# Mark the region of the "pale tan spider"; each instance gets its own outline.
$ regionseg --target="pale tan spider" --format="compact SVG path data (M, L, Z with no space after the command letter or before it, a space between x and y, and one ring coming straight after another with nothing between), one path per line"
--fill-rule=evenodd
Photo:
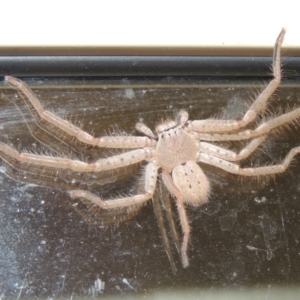
M265 140L268 134L273 130L300 117L300 108L269 119L253 129L249 129L247 125L253 122L264 108L269 98L280 84L281 78L280 52L285 33L284 28L278 36L274 49L273 62L273 79L259 95L240 120L221 120L213 119L189 121L187 112L182 110L178 114L177 119L164 122L156 127L156 134L143 123L138 123L135 128L145 136L104 136L96 138L67 121L44 109L34 94L22 81L9 76L5 77L5 81L16 88L41 129L45 126L48 132L51 128L53 135L61 135L66 143L70 143L72 147L80 149L80 145L99 148L126 149L134 149L127 152L96 160L90 163L66 158L26 153L20 153L4 143L0 143L0 155L6 163L22 170L30 169L37 173L43 170L55 170L68 170L77 174L94 173L99 173L132 165L143 161L147 161L144 178L144 191L140 194L108 200L104 200L98 196L82 189L74 189L67 191L71 197L81 199L105 210L116 210L126 207L135 207L151 199L155 191L158 173L160 169L163 181L169 192L174 196L178 210L180 222L183 233L183 240L181 246L182 265L186 268L189 264L187 252L190 232L190 227L186 213L185 204L199 207L208 201L210 189L210 182L198 164L199 162L217 167L231 173L244 176L264 176L284 172L287 168L296 154L300 152L300 147L292 148L282 163L275 165L250 168L241 168L238 162L250 156ZM237 153L216 145L210 142L232 141L251 140L242 150Z

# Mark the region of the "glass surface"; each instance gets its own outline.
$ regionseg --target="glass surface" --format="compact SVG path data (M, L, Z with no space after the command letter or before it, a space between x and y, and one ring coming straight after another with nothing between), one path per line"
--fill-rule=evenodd
M92 225L87 222L63 189L47 188L12 180L1 173L0 246L0 284L1 296L9 298L73 299L96 296L135 297L147 296L159 299L159 293L186 293L186 297L208 296L211 292L217 300L219 295L240 296L259 295L279 297L281 291L291 293L291 298L299 293L300 235L300 159L296 158L286 173L270 178L252 179L230 174L213 167L201 165L211 183L210 202L199 208L186 207L192 231L188 251L191 267L183 269L172 236L168 232L175 268L171 266L161 237L151 200L126 222L113 221L111 225ZM162 78L109 78L45 79L25 79L45 108L69 120L95 136L125 132L131 135L138 135L134 125L141 120L152 129L162 120L174 117L181 108L187 110L191 120L204 119L213 116L224 118L240 118L267 81L256 79ZM8 99L13 99L17 93L9 87L1 85L1 108L0 119L1 141L14 147L20 151L52 154L33 139L20 113ZM281 161L290 149L300 145L298 122L293 122L291 126L285 127L269 138L244 165L258 165L275 164ZM115 179L97 189L95 193L107 198L136 192L143 177L143 166L118 175ZM294 79L284 81L274 96L262 119L300 105L300 80ZM175 206L173 207L174 219L181 238L181 231ZM224 143L223 147L241 148L244 143ZM114 154L100 151L99 157ZM101 290L101 282L105 282L105 287ZM1 172L6 170L1 163Z

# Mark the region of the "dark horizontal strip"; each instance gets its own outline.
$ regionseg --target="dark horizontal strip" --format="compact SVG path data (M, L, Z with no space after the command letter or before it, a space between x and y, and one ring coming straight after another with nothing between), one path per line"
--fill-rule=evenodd
M271 71L272 57L248 57L240 56L236 57L220 56L115 56L0 56L0 76L8 75L19 76L212 76L216 77L225 76L271 76ZM288 57L283 59L284 76L294 77L300 75L300 57Z
M206 45L191 45L187 46L173 45L141 45L132 46L128 45L85 45L54 46L46 45L42 46L32 45L16 45L12 46L6 45L0 45L0 56L249 56L265 56L267 57L272 55L273 49L271 45L267 46L236 45ZM300 49L295 46L284 45L283 50L285 56L300 56Z

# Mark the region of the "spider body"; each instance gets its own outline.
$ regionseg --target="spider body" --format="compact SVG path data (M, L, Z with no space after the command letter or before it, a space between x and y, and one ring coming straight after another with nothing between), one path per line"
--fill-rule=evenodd
M167 131L160 134L159 135L158 143L156 147L156 153L155 158L158 165L166 171L170 172L177 166L185 163L190 160L196 160L197 154L198 149L196 140L188 133L186 131L179 127L180 128L170 129Z
M187 131L186 123L187 121L188 115L186 111L180 111L179 116L181 120L184 115L184 124L176 124L175 128L164 129L163 123L157 127L165 131L163 131L158 134L158 141L155 150L154 160L158 167L162 169L164 174L170 174L172 179L172 183L167 181L163 175L163 179L170 193L174 195L182 194L183 201L194 206L199 206L207 202L209 190L209 183L205 175L197 163L198 143L192 134Z
M73 198L81 200L102 210L120 211L124 208L133 208L151 199L155 192L158 174L161 170L163 183L174 197L183 234L183 238L180 251L183 265L186 268L189 264L187 252L190 232L190 227L184 203L199 206L207 202L210 190L209 181L198 163L211 165L231 173L243 176L266 176L284 172L290 164L292 160L300 151L300 147L293 148L282 162L268 166L241 168L238 162L253 154L265 140L268 134L277 128L300 117L300 108L272 117L253 129L244 128L255 120L260 114L267 102L279 85L281 80L280 52L285 32L284 28L278 36L274 49L273 62L273 79L258 96L240 120L219 120L213 119L189 121L187 111L180 111L176 119L163 122L156 127L156 135L152 130L142 123L136 124L136 129L146 136L114 136L94 137L67 121L44 109L32 91L21 80L8 76L4 79L17 90L21 98L25 103L34 120L39 131L49 134L51 129L51 139L58 139L62 142L79 151L82 144L86 147L122 149L128 150L120 154L87 162L61 157L25 153L21 153L0 141L0 157L13 169L19 170L22 174L28 171L29 175L21 178L12 172L11 176L21 180L34 181L36 177L32 174L32 170L47 182L52 178L56 183L58 179L65 180L66 175L78 177L78 173L85 175L87 181L97 175L109 170L118 169L141 162L146 162L143 191L139 194L105 200L85 189L75 188L69 183L68 195ZM237 152L218 146L213 142L232 141L249 140L243 149ZM35 130L30 130L33 135ZM16 105L22 113L22 109Z

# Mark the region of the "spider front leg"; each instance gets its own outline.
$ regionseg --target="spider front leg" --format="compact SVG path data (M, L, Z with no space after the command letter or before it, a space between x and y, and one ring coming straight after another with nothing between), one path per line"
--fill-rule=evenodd
M79 147L78 143L82 143L88 146L88 145L105 148L115 148L130 149L147 147L155 145L157 142L147 137L123 136L110 136L94 137L78 127L47 110L45 110L38 99L29 87L22 81L10 76L6 76L5 81L12 86L17 89L21 98L25 103L29 111L38 127L39 128L52 135L54 139L59 137L59 139L64 141L75 149ZM19 109L22 114L22 109L17 106L20 105L16 102L15 104Z
M261 93L250 107L241 120L217 120L213 119L203 120L198 120L192 121L189 125L189 130L203 133L207 133L218 132L218 133L227 132L238 130L244 127L255 119L257 115L262 109L270 97L275 91L279 85L281 81L281 57L280 52L286 30L283 28L278 37L275 44L273 54L273 74L274 78Z
M144 187L145 193L126 197L118 198L110 200L104 200L97 196L87 191L83 190L72 190L68 192L71 198L81 198L85 200L89 201L95 205L96 205L103 209L116 209L144 203L146 201L151 199L154 193L156 185L157 178L158 168L154 162L150 162L146 167L145 174L145 183Z

